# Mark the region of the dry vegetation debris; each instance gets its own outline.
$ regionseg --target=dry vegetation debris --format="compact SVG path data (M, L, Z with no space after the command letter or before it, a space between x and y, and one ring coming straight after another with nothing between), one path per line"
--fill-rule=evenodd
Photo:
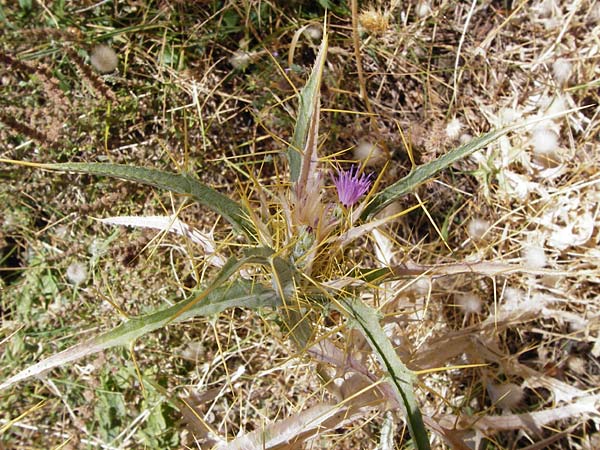
M405 363L420 374L420 402L442 449L464 440L475 448L599 448L600 361L599 246L600 2L594 1L475 2L379 1L361 3L358 17L360 67L357 63L351 8L345 2L230 2L84 2L77 6L38 2L0 3L0 103L0 157L44 162L105 160L190 171L222 191L248 190L248 170L267 188L283 167L279 157L294 128L295 90L302 86L316 53L325 3L329 4L330 47L322 95L321 148L326 158L367 161L384 186L410 171L411 161L428 162L489 129L540 118L534 127L499 139L386 211L401 211L420 202L425 206L364 237L364 265L386 265L421 271L419 277L390 282L370 300L383 306L385 328ZM309 360L319 358L315 349L302 359L290 354L283 335L265 317L234 309L213 320L166 328L135 348L142 376L157 380L154 395L141 396L129 352L113 351L1 396L2 426L13 425L0 438L0 448L101 447L204 448L289 416L288 428L310 433L309 418L324 420L323 404L333 399L342 402L369 384L368 378L337 373L338 388L323 390ZM230 239L230 230L209 213L176 198L123 183L71 176L63 178L1 167L0 260L2 378L67 345L100 324L115 322L114 305L133 315L182 296L210 275L200 251L174 234L157 238L149 231L115 231L86 218L92 216L171 214L214 237L217 254L220 242ZM369 407L358 414L352 409L336 431L318 434L306 448L376 448L388 420ZM342 349L360 339L333 315L321 326ZM107 66L98 64L98 47L109 43L119 57ZM488 262L521 264L520 272L498 273ZM406 446L406 434L399 425L392 448ZM456 274L452 267L470 263L478 274Z

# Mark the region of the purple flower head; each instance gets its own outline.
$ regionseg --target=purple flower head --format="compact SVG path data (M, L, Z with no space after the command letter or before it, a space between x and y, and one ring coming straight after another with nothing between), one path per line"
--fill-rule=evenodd
M345 171L339 170L336 177L333 180L337 190L339 200L345 207L349 207L357 202L359 198L369 190L371 184L370 175L363 174L359 176L357 167L353 165L349 171Z

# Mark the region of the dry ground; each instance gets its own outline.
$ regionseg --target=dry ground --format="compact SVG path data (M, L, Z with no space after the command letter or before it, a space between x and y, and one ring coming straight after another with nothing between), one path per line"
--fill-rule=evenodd
M406 364L421 372L418 394L423 411L466 442L481 449L542 448L600 449L597 407L600 381L599 252L600 6L599 1L359 2L361 71L357 70L350 4L334 1L79 1L0 1L0 158L42 162L111 161L193 173L209 185L236 196L248 181L244 171L252 170L265 186L285 167L281 155L294 127L295 89L303 85L315 56L327 4L330 47L322 93L321 156L365 160L356 147L371 142L379 147L369 166L387 185L410 171L411 160L424 164L484 131L527 119L573 111L496 141L393 206L399 210L422 201L426 205L365 240L357 255L366 265L380 263L437 265L467 261L492 261L518 264L525 270L499 276L469 275L404 281L387 287L397 292L396 311L386 311L386 329ZM0 448L210 448L193 440L207 437L191 416L182 421L183 399L196 406L197 413L222 439L260 428L331 395L320 383L309 358L297 358L267 312L260 314L236 309L211 320L194 320L156 332L135 346L139 375L127 349L107 351L0 393ZM120 321L108 299L132 316L180 299L212 274L196 270L202 258L197 249L174 235L155 240L156 231L106 227L92 218L122 215L170 214L184 203L181 198L121 181L43 172L0 165L0 318L1 379ZM306 444L306 448L401 448L410 444L399 421L390 447L381 436L391 420L375 410L343 428L328 431ZM216 241L232 241L229 227L206 210L188 205L179 217L199 230L215 230ZM108 44L118 55L118 69L102 75L90 65L92 48ZM332 315L323 325L324 332L337 326L340 319ZM155 387L141 395L139 376ZM437 437L434 448L448 448Z

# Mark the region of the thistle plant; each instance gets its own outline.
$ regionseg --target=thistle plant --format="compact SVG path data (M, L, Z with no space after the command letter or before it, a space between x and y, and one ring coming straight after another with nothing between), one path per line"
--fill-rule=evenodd
M359 376L368 383L335 403L323 403L300 413L302 427L298 429L284 421L266 425L265 429L239 437L219 448L268 448L309 438L320 431L338 427L355 414L376 406L381 412L400 411L416 449L429 449L434 434L443 440L447 438L434 417L422 417L419 406L419 377L408 368L381 325L381 309L390 306L393 300L386 295L386 284L398 279L416 276L481 271L488 273L507 270L506 266L463 264L442 267L404 266L361 267L361 262L349 259L349 251L359 238L378 229L395 218L376 217L384 208L467 155L486 146L515 127L492 131L422 166L414 166L409 175L378 192L378 179L356 164L345 170L335 168L341 163L323 158L318 154L320 91L327 52L327 37L325 33L314 66L306 85L299 95L299 107L293 136L286 153L288 172L280 175L276 183L267 187L255 182L253 192L244 192L237 201L200 182L193 176L140 167L100 163L39 164L6 160L2 162L45 169L114 177L144 184L186 196L222 216L245 241L244 250L232 245L217 252L208 237L191 231L175 217L163 228L186 236L203 247L207 255L206 262L218 268L218 273L187 299L143 316L128 318L115 328L41 361L1 383L0 390L6 390L18 383L52 369L115 346L133 345L136 340L157 329L197 316L210 316L232 307L253 309L271 308L278 312L278 322L299 354L313 361L326 387L333 391L338 374ZM345 318L344 340L322 332L323 319L334 309ZM366 342L374 358L358 358ZM381 298L379 305L372 298Z

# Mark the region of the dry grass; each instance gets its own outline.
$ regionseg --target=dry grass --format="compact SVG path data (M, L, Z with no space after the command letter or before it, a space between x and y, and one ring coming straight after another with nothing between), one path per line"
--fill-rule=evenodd
M399 211L422 201L426 206L365 237L356 258L366 265L434 266L443 272L444 264L485 261L519 263L525 270L511 274L427 276L387 283L372 300L385 305L383 323L404 362L420 374L419 397L424 415L434 417L449 439L461 439L479 448L599 448L597 388L600 384L599 231L599 66L600 2L581 0L569 5L549 0L530 3L486 2L471 4L384 1L360 5L355 39L350 5L335 6L329 15L330 48L322 93L321 154L326 160L353 160L352 148L364 140L378 145L382 155L370 166L386 186L411 170L409 154L419 163L430 161L478 133L513 122L583 108L504 139L467 159L393 206ZM294 33L304 25L321 23L324 12L315 2L251 2L138 2L134 4L83 2L62 10L51 2L34 3L31 8L0 4L0 20L5 20L0 51L0 157L40 161L106 161L138 164L196 173L202 180L230 194L253 189L244 172L251 171L263 186L270 186L284 169L280 154L292 136L295 89L303 86L319 41L303 33L295 43ZM308 355L295 355L271 318L236 309L211 320L190 321L158 332L136 345L135 354L143 378L156 386L143 395L128 351L110 351L0 394L0 448L182 448L205 448L220 439L255 430L334 396L323 388ZM210 277L197 250L177 236L153 240L154 232L109 229L88 217L170 213L185 204L181 199L118 182L71 175L62 177L2 167L0 252L1 378L119 321L110 301L132 315L178 299ZM398 419L392 447L378 447L385 416L372 409L346 426L317 436L305 448L403 448L409 441ZM215 227L216 243L235 240L227 226L203 209L186 205L179 218L203 231ZM98 43L109 43L120 55L117 72L98 76L89 66L89 53ZM333 312L321 327L341 344L356 338ZM89 279L77 288L65 276L73 261L85 261ZM286 73L288 54L294 42L293 66ZM434 448L450 447L437 434ZM356 41L362 65L362 75L356 67ZM202 421L182 403L185 398ZM249 66L234 70L240 59Z

